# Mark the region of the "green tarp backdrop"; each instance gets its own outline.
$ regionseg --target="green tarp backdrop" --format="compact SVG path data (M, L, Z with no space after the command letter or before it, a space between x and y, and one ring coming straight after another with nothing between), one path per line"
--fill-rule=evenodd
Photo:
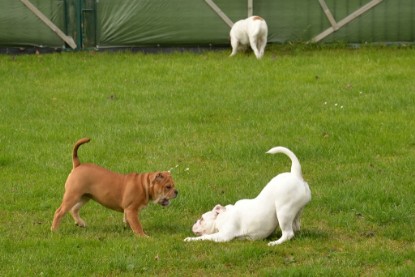
M370 42L415 42L415 0L202 0L0 0L0 47L25 47L78 48L134 47L145 46L149 47L164 46L201 46L228 45L230 27L211 6L209 2L215 6L228 18L233 22L246 17L250 14L259 15L266 19L269 30L268 43L282 43L290 41L309 41L315 39L324 42L344 41L353 43ZM37 13L23 3L28 1L54 25L51 26L42 21ZM56 28L75 42L76 46L72 47L57 33Z

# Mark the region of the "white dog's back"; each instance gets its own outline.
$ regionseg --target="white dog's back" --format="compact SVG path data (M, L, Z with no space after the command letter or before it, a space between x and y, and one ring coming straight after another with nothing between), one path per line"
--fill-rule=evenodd
M268 31L267 25L264 19L258 16L251 16L253 17L249 17L247 20L248 23L246 27L250 36L255 36L259 38L265 38L266 41L267 37Z

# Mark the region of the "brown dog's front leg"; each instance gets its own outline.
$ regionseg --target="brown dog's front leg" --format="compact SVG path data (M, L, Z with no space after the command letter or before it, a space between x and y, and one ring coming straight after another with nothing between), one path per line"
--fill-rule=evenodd
M136 210L125 210L124 212L127 223L128 223L135 234L142 236L146 236L146 235L143 230L140 222L138 218L138 211Z

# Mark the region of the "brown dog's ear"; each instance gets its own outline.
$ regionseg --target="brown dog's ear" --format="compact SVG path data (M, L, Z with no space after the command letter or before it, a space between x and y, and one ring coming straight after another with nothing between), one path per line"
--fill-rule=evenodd
M155 182L159 182L163 180L164 178L163 174L161 173L163 172L158 172L155 176L152 182L154 184Z

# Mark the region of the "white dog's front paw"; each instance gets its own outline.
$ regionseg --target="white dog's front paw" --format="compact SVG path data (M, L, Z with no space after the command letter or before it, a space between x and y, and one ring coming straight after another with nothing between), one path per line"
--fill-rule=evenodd
M198 239L195 237L188 237L183 240L186 242L195 241Z

